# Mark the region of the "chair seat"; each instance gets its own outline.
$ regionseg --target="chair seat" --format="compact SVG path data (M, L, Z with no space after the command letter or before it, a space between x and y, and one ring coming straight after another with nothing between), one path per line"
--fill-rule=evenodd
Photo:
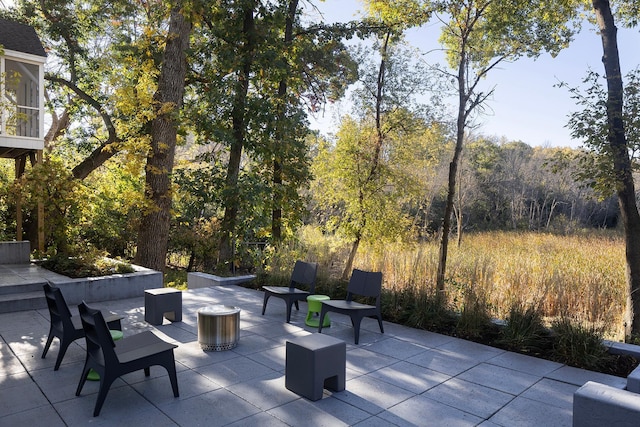
M296 288L292 288L284 286L280 287L276 286L263 286L263 289L275 294L280 294L284 295L289 294L294 294L302 296L310 295L308 291L304 291Z
M130 337L128 337L116 342L115 352L120 363L125 363L159 353L163 351L172 350L178 347L177 345L165 342L150 331L146 331Z
M330 306L337 309L346 310L351 310L376 309L376 306L364 304L352 301L338 300L330 300L326 301L322 301L322 304Z

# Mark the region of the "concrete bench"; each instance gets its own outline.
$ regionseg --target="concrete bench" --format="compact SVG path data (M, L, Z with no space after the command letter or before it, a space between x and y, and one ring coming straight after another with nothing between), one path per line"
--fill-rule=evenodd
M295 393L314 401L321 399L325 388L335 391L341 391L345 389L346 364L346 345L344 341L322 334L315 333L310 335L297 338L286 342L285 387Z
M581 387L574 393L573 410L573 427L599 427L603 426L632 427L640 425L640 395L627 390L620 389L603 384L590 381Z

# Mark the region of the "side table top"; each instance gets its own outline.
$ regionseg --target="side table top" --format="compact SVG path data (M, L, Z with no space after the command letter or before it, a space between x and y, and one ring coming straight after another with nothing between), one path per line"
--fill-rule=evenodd
M206 306L198 309L198 313L200 314L214 316L221 316L226 315L235 314L240 312L240 308L232 306L222 305L212 305Z

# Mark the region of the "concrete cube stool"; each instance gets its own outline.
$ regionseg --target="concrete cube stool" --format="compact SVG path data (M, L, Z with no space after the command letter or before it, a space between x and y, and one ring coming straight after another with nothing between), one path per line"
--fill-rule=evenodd
M145 290L145 321L154 325L161 325L164 317L173 322L178 322L182 320L182 291L172 288L158 288Z
M588 381L573 394L573 427L598 427L603 426L634 427L639 425L640 415L640 395L627 390L615 388L604 384Z
M297 338L286 342L286 355L285 384L286 388L313 401L321 399L325 388L335 391L341 391L345 389L346 362L346 345L344 341L322 334L315 333L310 335Z

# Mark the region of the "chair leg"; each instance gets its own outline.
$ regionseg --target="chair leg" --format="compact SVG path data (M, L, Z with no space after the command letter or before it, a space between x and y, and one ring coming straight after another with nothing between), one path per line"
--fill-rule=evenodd
M179 397L179 393L175 363L174 357L172 352L166 363L164 367L167 371L173 391L174 397Z
M56 361L54 368L54 371L57 371L59 368L66 352L71 342L67 341L69 340L60 339L60 347L59 352L57 356Z
M52 343L54 336L52 332L52 330L50 330L47 341L46 342L41 358L45 358L46 355Z
M81 377L81 378L77 387L76 392L76 396L80 396L83 387L86 381L90 369L86 363L85 364Z
M377 315L377 318L379 325L381 333L384 333L383 325L381 315Z
M321 308L320 316L319 320L318 333L321 333L322 331L324 320L326 314L328 310L326 309L324 303Z
M105 400L108 393L111 385L116 378L112 378L105 373L106 374L100 376L100 386L96 403L94 410L93 416L96 417L98 416L100 412Z
M296 300L294 301L296 309L297 310L299 310L299 305L298 300Z
M293 302L289 299L286 299L285 302L287 307L286 322L290 324L290 320ZM297 301L296 304L297 306Z
M269 299L270 295L268 291L265 291L264 293L264 297L262 311L262 315L264 315L268 299Z
M354 328L355 342L356 346L358 344L359 340L360 326L362 318L359 314L355 316L351 316L352 323Z

